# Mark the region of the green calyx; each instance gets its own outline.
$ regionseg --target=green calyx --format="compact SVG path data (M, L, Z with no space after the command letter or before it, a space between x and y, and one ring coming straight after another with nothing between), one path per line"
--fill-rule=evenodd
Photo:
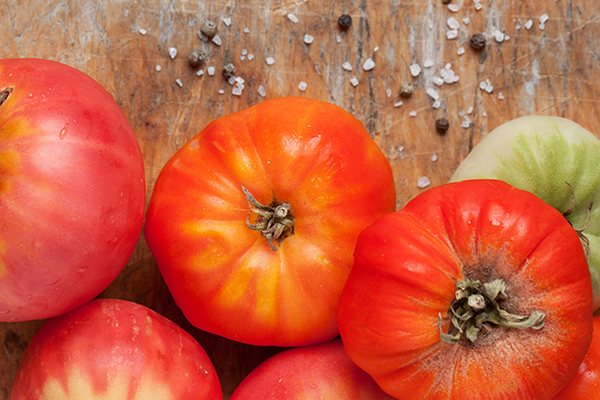
M509 313L501 308L498 301L506 297L506 286L502 278L483 284L469 278L456 284L455 298L450 308L452 325L459 331L454 335L442 332L442 318L440 313L438 320L438 326L442 340L452 344L457 343L463 335L473 343L477 340L479 334L483 327L489 324L511 328L527 329L525 328L541 329L545 322L545 314L539 311L535 311L529 316L518 315Z
M283 240L294 233L294 217L291 213L291 209L290 204L280 202L274 197L272 201L269 205L264 205L258 202L250 192L242 185L242 189L246 196L246 200L252 212L258 214L255 225L249 222L249 215L246 220L246 226L250 229L260 231L262 236L266 239L272 251L278 251L274 243L275 242L280 245Z

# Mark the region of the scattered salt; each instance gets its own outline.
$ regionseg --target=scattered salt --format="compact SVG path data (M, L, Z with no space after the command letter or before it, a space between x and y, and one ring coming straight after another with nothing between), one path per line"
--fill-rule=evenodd
M524 26L528 30L533 26L533 22L531 19L527 21Z
M142 28L140 28L139 31L140 34L145 35L147 34L147 30Z
M214 34L216 35L212 38L212 42L219 46L222 44L222 41L219 35L218 34Z
M307 83L303 81L300 81L299 86L298 84L298 89L301 91L305 91L307 87Z
M466 17L462 20L463 24L468 25L470 24L470 18L468 17Z
M388 98L391 97L392 93L392 90L391 89L387 89L386 92L386 94Z
M431 30L433 27L433 21L430 19L428 19L427 24L429 29Z
M429 96L435 100L437 100L439 99L439 95L437 91L435 89L431 88L427 88L426 91L426 92Z
M458 55L462 55L465 54L465 48L463 47L461 47L457 49L457 53Z
M432 106L434 109L438 109L441 105L441 102L439 100L435 100L432 105Z
M482 116L486 117L487 115L486 111L483 111L482 114Z
M423 64L424 67L427 68L432 67L434 64L435 63L431 60L425 60Z
M355 87L357 86L359 82L357 78L356 77L352 77L350 80L351 84Z
M201 31L197 31L198 36L202 41L207 42L208 42L209 38L202 33Z
M375 65L374 61L370 58L368 58L363 65L363 69L366 71L368 71L374 68L375 66Z
M267 57L266 59L266 63L269 65L273 65L275 61L273 57Z
M241 96L242 94L243 89L239 87L235 86L237 87L232 88L232 94L237 96Z
M299 21L297 17L292 13L288 13L290 14L287 14L288 19L294 23L297 23Z
M337 35L336 38L336 42L339 43L343 40L342 39L340 35Z
M508 35L504 35L504 41L508 41L510 38L510 36Z
M250 62L254 57L254 55L252 54L248 54L247 58Z
M431 161L434 162L438 160L438 158L437 154L433 154L431 157Z
M441 78L437 76L436 76L432 78L432 82L436 85L438 86L442 86L444 84L444 80Z
M451 11L454 12L458 12L459 8L459 6L455 4L448 4L447 8Z
M379 50L379 46L376 46L373 51L376 52Z
M451 29L446 32L447 39L450 40L454 39L458 37L458 30L454 29Z
M207 68L207 72L209 76L213 76L215 73L215 67L211 66Z
M496 41L500 43L504 41L504 34L503 32L499 30L495 30L494 35Z
M404 150L404 146L400 145L397 150L398 152L402 153Z
M471 124L472 121L467 117L465 115L464 119L461 124L461 127L466 128L468 128Z
M346 61L342 64L342 68L345 70L350 71L352 70L352 67L350 63Z
M198 76L200 76L204 74L204 70L200 69L196 72L197 77Z
M540 24L539 27L540 30L544 30L545 28L545 24Z
M155 71L161 71L162 68L161 65L156 65L155 69L157 70Z
M479 86L481 90L485 90L486 92L490 93L493 91L493 87L489 78L484 81L481 81L479 85Z
M447 26L451 29L456 30L460 28L460 23L453 17L451 17L447 19Z
M394 103L394 107L399 107L404 103L401 101L396 102ZM401 145L402 150L399 151L402 151L403 149L403 148Z
M176 57L177 53L177 49L173 47L169 47L168 49L168 53L171 59L174 59Z
M475 5L475 9L477 10L481 10L483 7L484 6L480 3L476 3Z
M262 97L265 97L266 95L266 91L263 85L261 85L258 87L258 91L257 89L258 94Z
M178 78L177 80L176 78L176 82L178 86L183 87L183 85L182 81Z
M469 114L471 114L474 110L474 109L471 105L471 108L470 106L466 113Z
M504 96L501 91L498 95L498 99L504 99Z
M246 28L243 29L243 31L245 34L249 34L250 33L250 29L246 27Z
M225 93L225 90L223 89L221 89L217 92L222 95L223 94Z
M549 16L546 14L544 14L540 16L539 19L540 24L544 24L549 20Z
M410 111L409 114L411 117L416 117L417 115L417 111L413 110L414 111Z
M425 176L424 176L418 179L417 186L422 189L428 187L431 183L429 179Z
M240 58L241 61L243 61L247 58L246 57L245 55L241 55Z
M245 48L241 50L241 54L244 55L246 55L248 51L247 52L247 48L246 50Z
M305 34L304 38L304 42L307 44L309 44L313 43L314 39L314 37L308 34Z
M230 26L232 21L231 18L221 18L223 22L226 26Z
M419 64L412 64L409 68L412 76L415 77L419 75L421 71L421 68Z

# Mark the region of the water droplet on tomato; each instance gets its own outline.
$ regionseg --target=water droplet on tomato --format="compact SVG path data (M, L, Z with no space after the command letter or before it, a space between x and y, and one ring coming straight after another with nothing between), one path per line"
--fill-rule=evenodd
M65 138L67 134L68 126L69 128L69 123L66 123L64 127L61 130L59 134L59 139L61 140Z
M0 310L0 314L9 314L10 312L10 310Z
M113 237L110 241L109 239L108 244L113 244L117 242L118 241L118 237L117 236Z
M86 266L78 268L76 272L78 273L82 273L86 271L87 269L87 267Z
M501 224L501 222L497 220L495 220L495 219L491 221L491 224L494 226L500 226Z
M26 297L30 300L33 299L33 295L31 294L30 294Z

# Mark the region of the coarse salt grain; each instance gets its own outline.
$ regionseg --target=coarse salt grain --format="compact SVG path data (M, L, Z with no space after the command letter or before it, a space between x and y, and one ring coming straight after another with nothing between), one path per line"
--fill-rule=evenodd
M243 31L245 34L249 34L250 33L250 29L246 27L246 28L243 29Z
M178 86L183 87L183 85L182 81L178 78L177 80L176 78L176 82Z
M252 54L248 54L247 58L250 62L254 57L254 55Z
M246 50L245 48L241 50L241 54L244 55L246 55L248 51L247 52L247 48Z
M174 59L176 57L177 53L177 49L174 47L169 47L168 49L168 53L171 59Z
M305 34L304 38L304 42L307 44L309 44L313 43L314 39L314 37L308 34Z
M438 158L437 154L433 154L431 157L431 161L434 162L438 160Z
M243 89L237 86L232 88L232 94L237 96L241 96L242 94Z
M352 67L350 63L346 61L342 64L342 68L345 70L350 71L352 70Z
M446 32L447 39L450 40L454 39L458 37L458 30L454 29L451 29Z
M343 40L342 39L340 35L337 35L336 38L336 42L339 43Z
M416 117L417 115L417 111L413 110L414 111L410 111L409 114L411 117Z
M438 109L441 105L441 102L439 100L435 100L432 104L432 106L434 109Z
M379 46L376 46L373 51L376 52L379 50Z
M391 89L387 89L386 92L386 94L388 98L391 97L392 93L392 90Z
M458 55L462 55L465 54L465 48L463 47L461 47L457 49L457 53Z
M223 89L221 89L217 92L220 94L224 94L225 92L225 90Z
M240 58L241 61L243 61L247 58L246 57L245 55L241 55Z
M501 91L498 95L498 99L504 99L504 96Z
M196 72L197 77L198 76L200 76L204 74L204 70L200 69Z
M540 30L544 30L545 28L545 24L540 24L539 27Z
M444 84L444 80L441 78L437 76L436 76L432 78L432 82L436 85L438 86L442 86Z
M355 87L357 86L359 82L357 78L356 77L352 77L350 80L351 84Z
M298 89L301 91L305 91L307 87L307 83L303 81L300 81L299 86L298 84Z
M528 30L533 26L533 22L531 19L527 21L524 25L524 27Z
M398 101L394 103L394 107L400 107L403 103L402 101ZM402 149L404 148L401 145ZM400 151L402 151L401 149Z
M147 30L142 28L140 28L139 31L140 34L145 35L147 34Z
M461 124L461 127L466 128L468 128L471 124L471 120L467 117L465 115L464 119Z
M292 13L288 13L290 14L287 14L288 19L294 23L297 23L299 21L297 17Z
M368 71L374 68L375 66L375 62L370 58L368 58L363 65L363 69L366 71Z
M222 44L222 41L219 35L217 34L216 33L212 39L212 42L219 46Z
M427 68L432 67L434 64L435 63L431 60L425 60L423 64L424 67Z
M258 91L257 89L258 94L262 97L265 97L266 95L266 91L263 85L261 85L258 87Z
M213 76L215 73L215 67L211 66L207 68L207 72L209 76Z
M480 3L476 3L475 5L475 9L477 10L481 10L483 7L484 6Z
M460 28L460 23L453 17L451 17L447 19L447 26L451 29L456 30Z
M425 176L422 176L422 177L418 179L417 186L422 189L427 187L431 184L430 180Z
M448 4L447 8L449 8L447 9L453 12L458 12L459 10L459 6L455 4Z
M437 100L439 99L439 95L437 91L435 89L431 88L427 88L426 91L426 92L429 96L435 100Z
M503 32L499 30L495 30L494 35L496 41L500 43L504 41L504 34Z
M266 63L269 65L273 65L275 61L273 57L267 57L266 59Z
M155 71L161 71L162 68L161 65L156 65L155 69L157 70Z
M418 76L420 74L421 70L421 68L419 64L417 63L418 64L413 64L409 67L411 75L414 77Z
M469 107L466 113L469 114L471 114L474 110L475 109L471 106L472 107Z
M231 18L221 18L223 22L226 26L230 26L232 21Z
M462 20L463 24L468 25L470 24L470 18L468 17L466 17Z
M397 150L398 152L402 153L404 150L404 146L400 145Z
M549 20L549 16L546 14L544 14L540 16L539 19L540 24L544 24Z

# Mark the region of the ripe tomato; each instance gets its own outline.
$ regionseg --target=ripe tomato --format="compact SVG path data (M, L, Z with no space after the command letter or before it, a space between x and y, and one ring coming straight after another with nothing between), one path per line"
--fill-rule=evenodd
M263 362L243 380L233 393L230 400L255 400L259 399L280 400L294 399L367 400L395 400L391 396L387 395L368 374L356 366L348 357L340 340L336 339L328 343L289 349L275 355Z
M252 344L290 347L328 341L337 335L336 313L339 297L353 260L352 254L358 233L377 218L395 209L395 188L390 164L359 121L342 109L329 103L303 98L288 97L268 100L248 109L222 117L212 122L173 156L160 172L147 211L145 234L148 245L175 300L189 321L198 328L233 340Z
M593 322L594 329L592 341L584 359L580 365L575 376L559 394L555 396L552 400L595 400L600 399L600 316L595 316Z
M487 135L471 152L452 175L450 182L468 179L499 179L517 188L531 192L561 212L576 229L581 230L581 240L587 252L592 282L594 302L594 310L600 309L600 174L598 170L600 163L600 140L589 131L573 121L561 117L532 115L514 119L499 126Z
M23 356L11 391L11 400L38 400L46 399L65 400L96 399L111 400L132 399L143 400L166 399L189 400L222 400L221 386L214 367L204 350L191 335L175 324L147 307L124 300L110 299L95 299L81 307L46 322L34 336Z
M348 354L356 364L371 375L386 392L399 399L505 399L540 400L551 399L575 374L591 341L592 329L592 310L591 281L585 255L576 232L559 212L529 192L514 188L499 180L469 180L433 188L417 196L401 210L383 217L360 234L355 251L355 262L341 297L338 318L341 336Z
M141 231L145 204L144 166L140 148L127 119L111 95L90 77L75 69L56 62L38 59L0 59L0 321L18 321L49 318L71 310L96 296L114 280L131 256Z

